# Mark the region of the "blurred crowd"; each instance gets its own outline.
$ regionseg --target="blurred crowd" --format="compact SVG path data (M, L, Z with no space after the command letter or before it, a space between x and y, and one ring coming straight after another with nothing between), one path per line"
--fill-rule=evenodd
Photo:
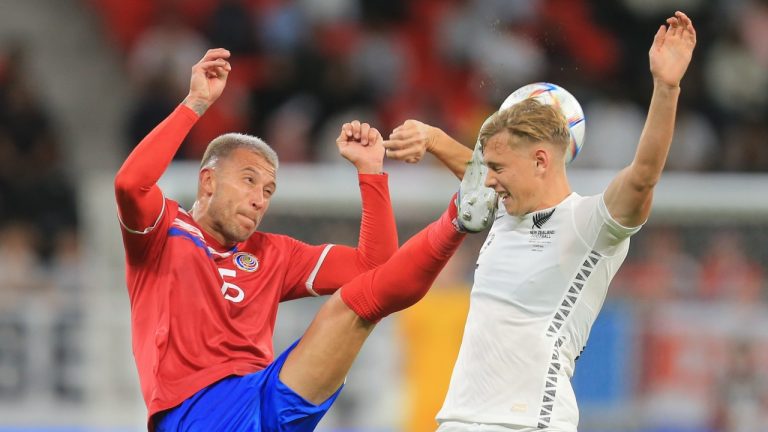
M655 226L643 231L643 235L636 238L626 264L614 280L611 290L612 295L647 303L652 306L662 302L679 300L711 302L715 301L746 305L768 301L768 289L765 264L768 260L768 249L764 246L768 241L763 230L741 226L712 228L669 226Z
M55 120L33 83L23 44L11 43L0 49L0 398L17 399L24 396L30 387L48 389L54 394L64 398L78 398L80 385L75 374L67 369L80 360L75 334L80 329L82 300L80 296L82 271L75 192L66 174L61 156L63 151ZM53 341L47 345L36 343L41 341ZM42 368L34 367L41 362Z
M26 52L22 45L12 43L6 47L0 47L0 226L13 226L7 236L27 236L40 254L49 258L53 253L60 235L77 227L75 195L71 182L67 179L62 160L62 149L55 121L34 85L25 57Z
M356 117L374 123L385 134L409 117L441 127L466 144L474 143L478 125L513 89L536 80L562 84L580 99L587 117L586 147L573 167L616 169L631 160L652 89L646 54L658 25L672 12L664 0L131 0L82 0L100 20L130 79L134 97L126 106L125 154L181 101L188 89L189 69L209 47L222 46L231 49L233 70L226 92L194 129L178 157L198 160L208 141L223 131L243 131L261 136L275 148L284 162L337 162L333 141L342 123ZM663 413L665 397L705 395L709 430L759 430L768 400L768 339L751 329L767 320L768 222L744 225L713 222L688 225L648 226L636 238L626 262L610 289L607 305L631 303L636 323L632 334L642 363L625 366L636 383L631 398L653 396ZM82 397L83 265L75 191L63 165L66 147L55 116L30 77L24 45L13 43L0 47L0 400L14 400L42 389L71 401ZM699 46L684 85L669 170L768 172L768 0L687 0L677 3L695 20ZM450 360L441 371L434 363L455 357L479 240L473 240L423 303L397 320L403 352L414 353L400 371L408 377L412 412L419 402L427 407L406 421L415 430L426 430L446 385L419 384L448 378ZM295 214L266 219L263 229L284 232L310 242L354 243L358 221ZM336 411L353 412L356 398L371 389L350 387ZM424 221L401 221L401 239L413 233ZM686 405L675 398L672 408Z
M233 51L233 73L223 99L195 130L182 157L198 158L208 140L222 130L241 130L264 137L287 162L334 160L327 150L342 122L356 114L387 132L409 117L440 126L465 143L474 143L478 125L515 88L533 81L552 81L572 91L583 104L587 118L587 147L574 167L622 167L631 159L644 119L652 85L646 56L656 29L673 11L665 1L623 0L412 0L342 0L324 1L250 0L150 1L88 0L99 10L116 48L125 54L125 68L131 76L137 98L127 118L127 140L132 146L185 96L190 67L208 47L223 46ZM768 39L768 0L688 0L675 4L689 13L698 29L698 48L684 83L676 137L668 165L673 170L765 171L768 167Z

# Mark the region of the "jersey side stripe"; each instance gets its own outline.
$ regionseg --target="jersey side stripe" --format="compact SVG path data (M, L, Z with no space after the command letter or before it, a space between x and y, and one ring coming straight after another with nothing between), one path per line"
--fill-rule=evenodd
M559 333L579 300L583 288L599 262L604 257L598 252L592 249L585 257L579 269L564 295L560 305L550 322L546 337L556 337L551 361L548 368L545 391L542 400L541 410L539 416L537 428L544 429L550 426L557 390L558 375L562 366L560 358L560 349L564 343L564 338Z

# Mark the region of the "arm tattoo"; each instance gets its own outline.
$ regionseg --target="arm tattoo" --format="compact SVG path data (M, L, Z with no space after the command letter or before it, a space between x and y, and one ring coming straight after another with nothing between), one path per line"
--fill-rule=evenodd
M208 108L208 104L203 101L196 99L192 100L188 97L184 99L183 103L195 112L198 116L202 116Z

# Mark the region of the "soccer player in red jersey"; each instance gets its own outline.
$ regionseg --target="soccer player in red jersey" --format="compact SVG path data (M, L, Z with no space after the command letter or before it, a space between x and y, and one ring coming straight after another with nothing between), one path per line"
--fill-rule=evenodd
M126 254L127 282L131 306L133 351L147 408L149 430L312 431L338 395L346 375L364 341L381 318L418 301L463 239L455 203L437 220L397 250L396 229L385 176L382 172L384 149L379 131L357 121L345 124L337 141L340 153L358 169L363 205L360 239L357 248L329 245L311 246L286 236L258 232L257 228L276 189L277 155L259 138L238 134L225 134L211 141L201 163L196 202L188 212L166 197L156 184L194 123L222 93L230 70L228 50L212 49L192 69L190 91L186 99L135 148L115 177L116 198ZM278 302L307 296L332 294L300 340L274 360L272 338Z

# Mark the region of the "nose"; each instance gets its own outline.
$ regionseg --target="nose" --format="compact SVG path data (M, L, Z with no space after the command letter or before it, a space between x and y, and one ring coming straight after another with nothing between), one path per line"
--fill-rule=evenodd
M251 195L250 204L254 209L258 210L262 209L265 205L266 201L264 192L262 188L256 188Z
M497 183L492 171L488 169L486 176L484 185L489 188L494 188L494 187Z

